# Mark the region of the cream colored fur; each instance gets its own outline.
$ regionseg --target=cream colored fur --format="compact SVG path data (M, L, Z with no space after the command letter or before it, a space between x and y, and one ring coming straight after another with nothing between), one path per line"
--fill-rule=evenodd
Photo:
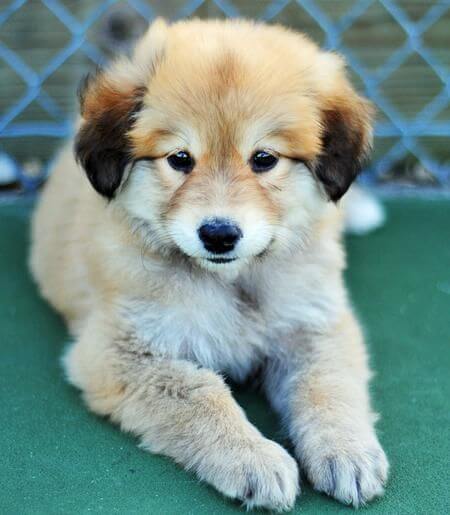
M313 157L320 151L318 114L322 106L341 96L358 110L360 101L346 81L339 57L320 52L310 41L292 32L243 22L186 22L167 27L159 20L138 47L132 61L118 63L110 75L126 95L127 82L148 86L143 109L137 116L132 135L136 157L146 154L156 158L130 165L114 198L110 202L95 192L74 160L70 144L62 153L46 185L34 217L31 268L45 298L65 316L75 340L63 359L68 380L80 389L89 408L137 435L150 452L166 454L227 496L241 500L246 506L283 510L291 509L299 492L298 462L315 488L356 507L382 493L389 465L374 431L375 416L370 405L367 386L370 375L363 338L348 301L342 275L345 261L341 243L342 209L327 200L319 183L304 165L290 158L291 144L299 145ZM234 400L222 376L243 381L260 366L268 399L282 418L293 445L294 455L261 435ZM233 216L245 233L232 264L209 264L195 234L202 217ZM222 112L208 103L208 83L226 78L212 75L207 66L221 60L233 75ZM265 138L264 147L276 150L281 158L275 169L257 177L243 165L256 143ZM200 167L187 176L169 169L164 156L186 144ZM297 127L309 123L308 133L288 140L270 133L274 118ZM223 56L235 52L244 58L249 47L255 63L232 66ZM149 137L156 128L177 124L177 132L158 141ZM226 138L234 138L233 162L219 156ZM254 76L258 66L266 66L271 85ZM295 87L304 89L303 105L294 105ZM99 101L88 98L84 124ZM184 107L175 88L180 87L188 101ZM223 162L229 172L212 173ZM289 62L293 67L305 65L296 78ZM195 74L183 87L183 76ZM274 49L283 55L284 63L278 61ZM248 103L240 105L239 90ZM226 122L236 130L225 131Z

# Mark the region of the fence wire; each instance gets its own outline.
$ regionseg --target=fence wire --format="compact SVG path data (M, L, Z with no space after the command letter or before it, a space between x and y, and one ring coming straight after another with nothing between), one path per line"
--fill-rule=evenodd
M376 142L375 155L363 179L373 184L414 175L416 183L450 188L450 0L433 1L403 0L210 0L167 1L123 0L13 0L4 8L0 3L0 183L14 183L24 190L35 189L46 174L59 142L71 135L76 83L90 65L103 65L114 51L136 38L154 17L161 15L173 20L194 16L207 17L248 17L291 25L310 34L326 48L337 50L345 56L353 79L360 90L376 104L379 114L375 130Z

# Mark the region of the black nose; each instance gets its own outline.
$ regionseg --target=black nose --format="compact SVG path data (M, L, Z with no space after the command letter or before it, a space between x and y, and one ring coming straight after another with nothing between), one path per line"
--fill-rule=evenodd
M204 245L205 249L216 254L222 254L233 250L237 242L242 236L242 232L236 224L227 220L215 218L215 219L209 220L198 228L199 236Z

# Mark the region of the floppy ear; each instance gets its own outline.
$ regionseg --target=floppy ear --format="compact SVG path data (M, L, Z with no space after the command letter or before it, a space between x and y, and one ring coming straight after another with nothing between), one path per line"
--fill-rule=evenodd
M120 184L126 167L131 160L131 150L128 133L132 126L135 114L140 110L142 103L143 88L130 86L127 91L116 88L100 73L96 78L92 79L93 85L87 85L81 96L82 100L81 104L84 121L78 133L75 143L75 152L77 160L83 167L92 185L97 192L108 198L112 198Z
M321 182L329 198L335 202L343 196L359 173L371 149L372 139L372 107L370 103L355 93L345 76L342 61L335 56L331 55L335 69L332 78L327 77L329 83L324 88L321 101L322 150L313 166L315 175ZM326 56L330 59L330 53Z
M77 161L82 165L92 185L97 192L108 198L112 198L122 181L127 165L133 161L131 142L129 138L129 132L133 126L137 113L141 110L146 87L158 59L162 56L163 36L166 26L162 20L157 20L152 25L144 37L138 44L132 59L121 59L106 71L100 71L93 77L88 77L80 89L80 104L83 121L75 142L75 153Z

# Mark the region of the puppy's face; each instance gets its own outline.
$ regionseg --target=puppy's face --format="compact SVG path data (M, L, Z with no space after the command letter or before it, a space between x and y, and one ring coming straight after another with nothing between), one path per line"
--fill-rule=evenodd
M151 244L161 251L178 251L209 270L237 269L278 249L294 249L301 244L312 222L325 208L329 199L336 201L343 195L359 170L361 160L370 143L370 118L368 104L355 94L345 78L339 57L321 52L302 36L277 27L257 26L242 22L205 22L193 21L168 26L157 21L139 45L131 62L122 62L87 86L83 100L84 122L77 141L77 153L95 189L123 206L134 218L146 223Z

